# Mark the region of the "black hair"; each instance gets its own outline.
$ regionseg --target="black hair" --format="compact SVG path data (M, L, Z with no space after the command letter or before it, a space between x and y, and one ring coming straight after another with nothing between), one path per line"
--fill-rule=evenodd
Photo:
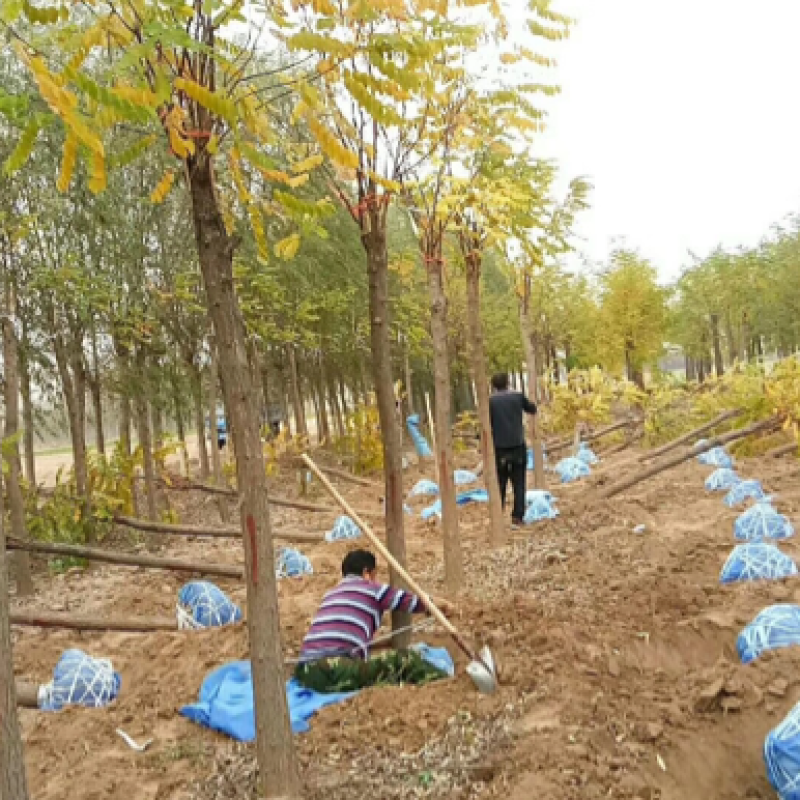
M493 376L491 380L492 386L496 391L507 391L509 384L509 377L507 373L498 373Z
M375 570L377 566L376 558L372 552L362 549L358 549L348 553L343 560L342 565L342 575L345 577L353 575L361 577L365 570L370 572Z

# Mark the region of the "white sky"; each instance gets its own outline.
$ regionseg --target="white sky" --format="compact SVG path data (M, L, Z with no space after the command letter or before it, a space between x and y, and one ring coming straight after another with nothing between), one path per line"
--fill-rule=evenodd
M548 103L550 116L540 155L557 158L566 178L585 174L594 184L590 208L579 220L580 249L592 261L605 259L612 242L619 237L655 262L663 281L674 279L689 261L688 249L702 256L719 244L728 247L754 244L789 213L800 210L800 106L796 90L800 67L800 0L563 0L553 5L579 20L570 38L557 46L557 79L563 94Z

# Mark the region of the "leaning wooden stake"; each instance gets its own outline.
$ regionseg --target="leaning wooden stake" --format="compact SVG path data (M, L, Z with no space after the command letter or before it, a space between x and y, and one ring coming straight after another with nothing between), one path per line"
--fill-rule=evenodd
M768 451L765 455L772 458L778 458L791 453L798 453L798 442L795 441L790 443L780 446Z
M103 616L95 617L83 617L56 613L32 611L18 611L10 613L10 621L12 625L41 628L69 629L83 631L151 632L156 631L177 631L177 620L166 618L107 617Z
M636 425L640 423L642 419L630 418L618 422L597 431L582 438L581 441L588 443L595 441L611 433L626 427ZM572 438L568 438L546 446L549 454L574 446L576 441Z
M730 442L742 439L755 433L761 432L778 424L780 418L774 417L740 430L734 431L710 440L701 446L696 446L687 451L677 454L665 461L655 464L639 473L623 479L607 487L600 492L600 498L610 498L662 472L716 447L721 447Z
M157 522L124 516L115 516L114 520L117 524L148 533L164 534L191 537L208 537L241 540L241 531L237 528L209 528L201 526L194 526L170 524ZM324 542L324 535L311 532L277 530L273 530L273 538L288 542L316 544Z
M241 579L243 575L242 567L218 565L141 555L120 553L98 548L93 548L74 545L23 540L8 538L6 542L7 549L70 557L120 565L158 569L180 572L197 573L212 576L236 578Z
M641 454L638 460L643 461L655 459L675 448L680 446L706 433L724 422L741 414L741 410L729 410L719 415L712 420L654 450Z

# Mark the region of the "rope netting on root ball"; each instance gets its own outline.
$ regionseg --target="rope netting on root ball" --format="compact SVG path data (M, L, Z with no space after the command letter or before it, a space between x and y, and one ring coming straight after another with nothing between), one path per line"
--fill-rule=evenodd
M732 468L719 468L707 478L704 485L706 490L713 492L728 491L741 481L741 479Z
M748 541L760 541L764 539L780 540L789 538L794 535L793 525L785 515L781 514L766 499L758 502L749 509L741 514L734 522L734 535L736 539Z
M758 480L741 480L733 486L725 497L724 502L727 507L732 508L745 502L749 499L756 500L756 501L766 499L767 496L761 484Z
M536 490L526 492L526 508L522 523L529 525L541 520L556 518L560 514L554 504L554 498L552 494L546 491Z
M800 704L798 704L789 713L782 723L767 735L764 745L764 760L769 781L778 793L780 800L800 800Z
M313 568L309 559L297 550L292 548L282 548L276 555L275 569L277 578L296 577L313 574Z
M762 610L741 632L737 638L737 651L743 664L747 664L759 658L763 653L771 650L800 644L800 606L789 604L776 604Z
M579 458L571 457L562 460L556 465L555 470L559 476L562 483L570 483L591 475L591 469L589 465Z
M721 447L716 447L698 455L697 460L701 465L725 468L733 468L734 464L733 460L729 454Z
M362 533L357 524L348 515L343 515L338 517L334 524L332 529L325 534L325 540L331 542L355 539L361 537Z
M764 580L776 580L798 574L797 566L794 561L772 544L760 543L747 543L735 547L722 569L720 580L723 584L738 582Z
M176 612L179 629L201 629L215 627L220 627L238 622L242 619L242 613L239 607L228 598L226 594L213 583L205 581L193 581L184 585L180 590Z
M121 682L120 675L114 671L110 659L92 657L78 649L70 649L63 653L55 668L52 682L41 687L39 694L39 705L41 709L55 711L71 705L90 707L103 707L114 701L119 693Z

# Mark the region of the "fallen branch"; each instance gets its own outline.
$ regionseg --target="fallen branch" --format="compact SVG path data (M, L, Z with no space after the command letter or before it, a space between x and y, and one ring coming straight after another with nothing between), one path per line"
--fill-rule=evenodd
M50 628L71 629L81 631L109 631L132 632L173 631L177 630L177 619L134 618L94 617L84 617L46 612L28 611L10 612L10 621L12 625L42 628Z
M616 445L601 453L603 458L616 454L626 449L630 446L644 437L644 431L640 431L640 432L628 438L624 441Z
M6 543L8 549L83 559L127 566L141 567L180 572L195 573L212 576L236 578L243 578L242 567L222 565L210 565L203 563L135 554L119 553L104 549L65 544L24 540L8 537Z
M675 455L668 460L655 464L641 472L623 479L607 487L601 491L599 496L606 499L614 496L666 470L676 466L716 447L721 447L729 443L776 426L781 421L776 416L767 420L756 423L746 428L730 432L712 439L701 445Z
M778 458L784 455L798 452L798 442L795 441L784 445L779 446L768 451L765 455L767 457Z
M589 443L593 442L609 434L626 427L630 426L634 426L641 423L641 419L632 417L615 423L581 439L582 442ZM574 436L554 444L545 446L548 455L563 449L575 446L575 441Z
M323 467L322 471L327 474L345 481L367 488L371 488L380 489L384 487L378 482L357 476L345 471L333 468ZM295 462L298 467L304 468L303 462L298 459Z
M640 462L657 458L673 449L694 439L711 430L724 422L741 414L741 409L725 411L712 420L654 450L642 454L639 458Z
M212 528L198 526L180 525L157 522L124 516L114 516L115 523L141 531L151 533L195 537L209 537L229 539L242 539L242 530L236 527ZM312 544L324 542L324 535L314 533L273 529L273 538L288 542L307 543Z

